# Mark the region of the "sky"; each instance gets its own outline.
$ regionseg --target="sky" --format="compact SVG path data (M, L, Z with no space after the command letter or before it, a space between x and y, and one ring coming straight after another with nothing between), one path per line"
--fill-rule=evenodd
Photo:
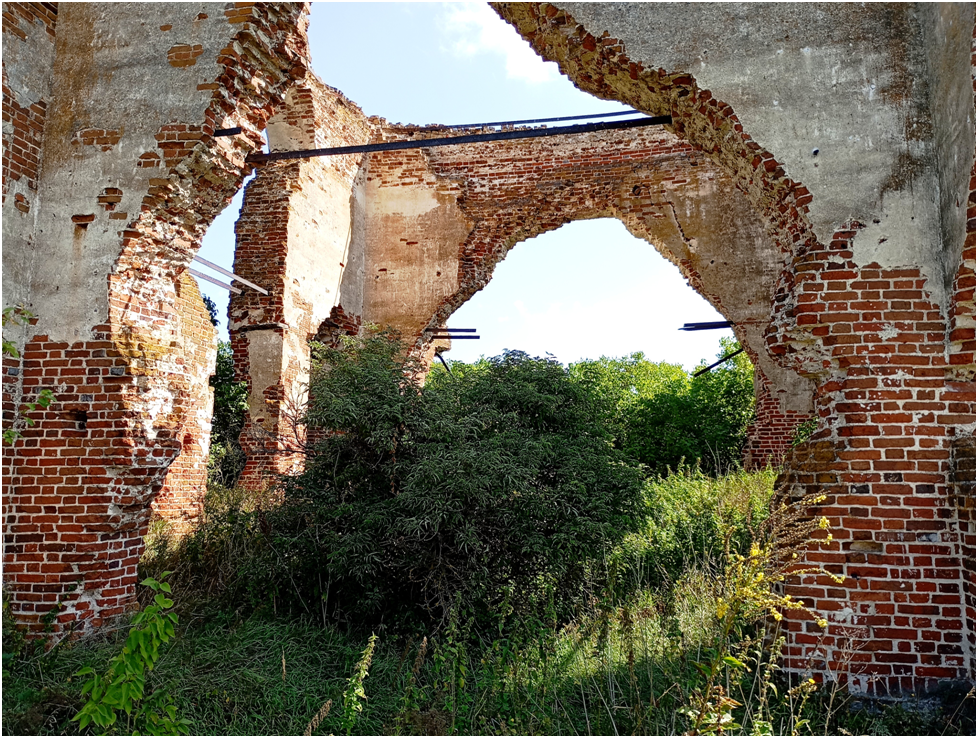
M466 361L499 354L507 348L541 356L551 354L564 363L603 356L624 356L640 350L651 360L681 364L688 369L718 354L720 337L732 335L731 331L679 332L682 323L724 320L713 308L687 285L677 268L660 256L650 244L632 237L617 219L578 221L516 245L497 267L491 282L451 316L448 327L477 328L480 340L456 341L446 359ZM619 102L603 101L577 90L552 62L543 62L516 32L484 3L370 3L314 2L309 27L313 69L327 84L339 89L368 115L379 115L391 122L456 124L612 112L629 109ZM241 192L215 221L205 236L200 255L230 270L233 260L233 226L241 206ZM200 288L217 302L225 341L228 292L203 282Z

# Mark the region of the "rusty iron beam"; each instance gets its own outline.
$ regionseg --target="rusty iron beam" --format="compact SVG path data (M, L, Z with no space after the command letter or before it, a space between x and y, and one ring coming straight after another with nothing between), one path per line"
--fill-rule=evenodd
M667 125L672 123L671 115L658 117L646 117L623 121L520 130L498 131L486 134L479 134L416 140L407 140L350 146L334 147L306 150L250 154L245 161L252 164L260 164L277 161L306 159L320 157L364 153L427 148L485 142L526 139L614 130L621 130L658 125Z

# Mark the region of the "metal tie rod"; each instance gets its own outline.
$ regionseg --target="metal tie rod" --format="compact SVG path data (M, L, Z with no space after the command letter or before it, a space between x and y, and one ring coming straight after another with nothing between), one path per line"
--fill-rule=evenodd
M623 121L520 130L498 131L490 133L416 140L407 140L350 146L323 148L309 150L251 154L246 158L246 162L256 164L285 160L295 160L329 156L436 147L505 140L514 140L586 133L611 130L620 130L657 125L667 125L672 123L671 115L658 117L645 117Z
M685 324L678 330L683 331L696 331L722 329L732 327L733 324L729 321L716 321L712 322L690 323Z
M227 284L207 275L188 267L188 272L195 277L201 279L228 290L236 294L241 294L241 290L229 284Z
M631 109L630 110L617 112L547 118L504 121L468 124L437 125L425 127L427 131L468 128L475 128L514 125L520 125L575 120L580 120L619 117L636 114L638 111Z
M249 281L199 256L195 256L194 260L206 266L251 288L259 292L264 295L269 295L268 291ZM213 280L207 280L218 284L223 286L223 283L217 282ZM235 290L235 292L240 294L240 290Z
M694 378L709 372L716 367L741 353L746 349L741 348L729 354L728 354L713 364L703 369L698 371L693 374Z

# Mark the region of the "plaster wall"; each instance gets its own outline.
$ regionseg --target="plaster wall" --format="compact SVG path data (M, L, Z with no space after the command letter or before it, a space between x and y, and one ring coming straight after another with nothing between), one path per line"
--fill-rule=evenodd
M808 212L815 235L824 241L850 220L865 224L854 242L856 263L890 267L921 263L936 303L946 304L949 279L941 233L939 170L962 187L961 167L968 168L968 146L948 146L936 132L934 114L942 116L946 131L974 130L968 35L974 24L974 5L964 4L740 3L702 3L692 15L680 4L565 3L560 5L598 36L606 32L626 46L631 61L670 72L691 72L698 85L735 109L742 124L761 147L775 153L788 177L804 183L814 197ZM938 149L965 162L957 167L938 165ZM957 245L961 243L963 218L958 219ZM950 33L956 44L939 43ZM937 42L925 47L925 35Z
M57 13L56 4L3 3L3 31L5 39L3 59L3 181L2 210L4 251L3 262L3 290L5 306L27 304L32 271L36 260L33 247L39 203L38 183L42 134L52 87Z

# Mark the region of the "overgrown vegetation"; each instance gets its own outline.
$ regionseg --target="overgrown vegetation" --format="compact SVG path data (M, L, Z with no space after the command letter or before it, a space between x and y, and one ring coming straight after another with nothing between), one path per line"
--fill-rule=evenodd
M213 484L198 530L177 542L159 536L144 558L144 617L157 622L171 602L152 589L166 574L184 625L152 655L144 694L170 701L161 716L187 720L191 732L206 734L694 734L973 733L973 702L946 700L944 707L870 705L802 678L790 681L779 671L780 620L786 610L803 608L778 591L794 555L825 522L809 513L818 500L774 504L775 471L744 472L731 462L750 409L739 383L750 367L731 367L699 388L676 367L651 364L638 355L570 367L516 353L432 374L422 389L411 380L415 369L392 336L381 332L317 354L307 421L310 441L306 471L270 494L255 495ZM4 613L4 732L61 733L78 729L72 717L87 710L80 669L114 682L133 635L127 626L45 652L12 629ZM644 428L653 407L701 413L729 401L735 422L704 416L713 427L682 448L659 421ZM639 455L649 448L675 449L666 474ZM99 723L118 733L132 730L120 720ZM804 612L818 630L822 614Z
M715 475L739 466L748 428L754 417L753 368L745 353L740 353L709 372L688 374L678 365L649 362L641 352L625 358L584 361L571 367L572 375L591 390L603 405L604 416L620 447L631 457L647 466L653 473L664 475L684 464L697 465ZM722 339L718 359L734 353L740 347L734 340Z

